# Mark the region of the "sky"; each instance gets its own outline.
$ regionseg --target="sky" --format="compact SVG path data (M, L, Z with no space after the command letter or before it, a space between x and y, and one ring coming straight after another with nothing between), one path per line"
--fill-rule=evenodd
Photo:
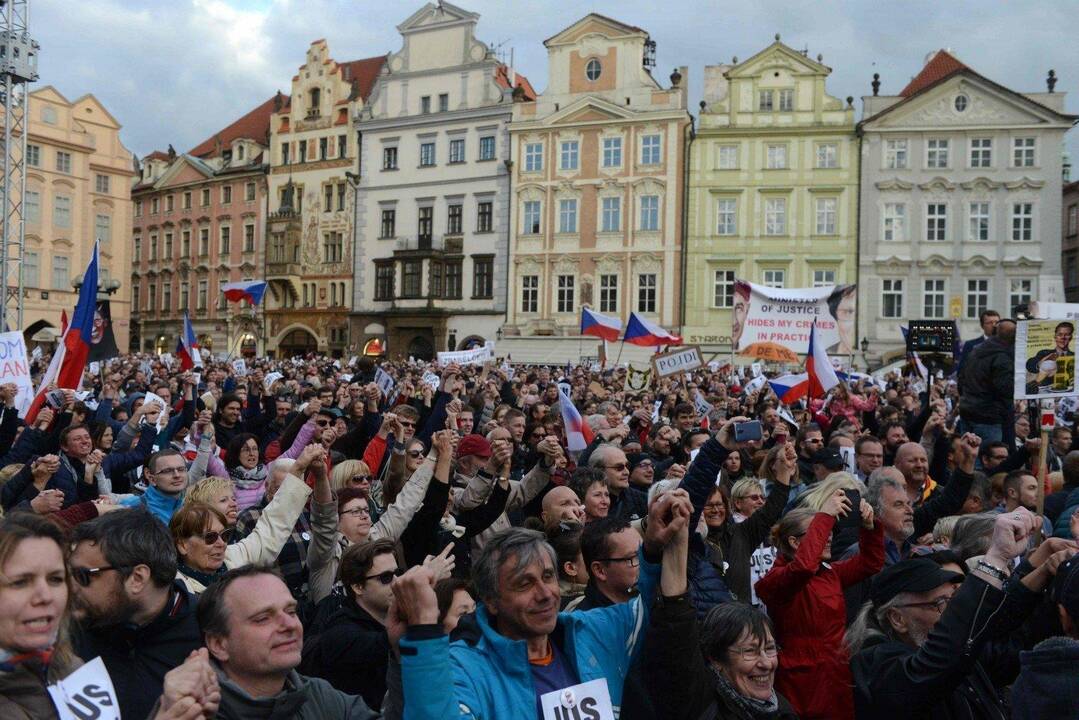
M881 94L896 94L920 69L928 52L947 47L975 71L1018 92L1043 92L1048 69L1056 69L1058 92L1068 92L1067 111L1079 115L1079 4L1074 0L908 0L888 3L854 0L719 2L715 0L583 0L462 0L458 5L481 15L476 37L513 55L515 66L541 91L547 84L546 52L541 42L592 10L645 29L657 43L657 80L666 85L674 67L688 65L692 110L698 107L703 66L747 58L771 43L776 32L791 48L807 49L834 70L827 84L830 95L855 97L858 117L874 71L881 74ZM70 99L92 92L122 124L121 138L138 157L171 144L180 152L187 151L280 90L286 93L311 41L324 37L338 62L385 54L401 47L397 26L424 4L417 0L31 0L31 34L41 45L38 88L50 84ZM1079 129L1068 135L1069 153L1079 163Z

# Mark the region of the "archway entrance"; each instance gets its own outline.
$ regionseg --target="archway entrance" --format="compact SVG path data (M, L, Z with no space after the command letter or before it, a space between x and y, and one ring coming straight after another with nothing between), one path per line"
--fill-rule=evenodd
M434 356L434 348L431 339L422 335L418 335L413 337L408 346L408 355L418 360L431 361Z
M298 328L291 331L283 337L279 344L278 352L281 357L292 357L317 352L317 339L311 332L302 328Z

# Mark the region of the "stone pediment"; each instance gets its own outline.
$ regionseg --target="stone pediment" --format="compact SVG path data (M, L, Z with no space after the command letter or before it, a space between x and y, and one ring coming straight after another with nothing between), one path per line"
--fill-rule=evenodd
M585 122L601 122L605 121L631 119L635 117L633 113L627 111L619 106L596 97L586 97L549 116L546 122L550 125L571 124Z
M546 47L556 45L567 45L576 43L586 36L593 35L605 38L616 38L644 34L640 28L624 24L610 18L595 13L591 13L543 42Z
M978 254L959 262L959 266L963 268L978 267L984 268L995 267L997 263L984 255Z
M961 75L926 92L921 96L895 106L882 117L871 124L876 127L942 128L948 127L1038 125L1056 121L1053 112L1034 103L1019 95L991 85L966 75ZM963 111L957 110L956 99L960 94L968 98Z
M727 71L726 76L731 79L757 77L769 71L784 70L797 75L826 75L831 72L830 68L809 58L780 42L777 34L777 40L767 47L750 58Z
M983 176L980 176L969 181L961 183L959 186L965 190L993 190L998 189L1004 185L1001 182L992 180Z
M940 176L936 176L927 182L918 185L919 189L924 190L941 190L950 191L955 190L956 184Z
M918 267L924 268L929 267L946 267L951 265L953 261L938 253L933 253L917 262Z
M878 190L891 191L909 191L913 189L914 185L912 183L894 178L880 181L875 184Z
M447 2L427 3L396 28L402 33L413 30L463 21L475 22L479 18L478 14L470 12Z
M879 269L902 270L909 270L913 264L911 260L893 255L883 258L878 258L874 264Z
M1045 181L1041 180L1035 180L1025 176L1018 180L1004 183L1004 185L1008 190L1031 189L1039 189L1045 186Z

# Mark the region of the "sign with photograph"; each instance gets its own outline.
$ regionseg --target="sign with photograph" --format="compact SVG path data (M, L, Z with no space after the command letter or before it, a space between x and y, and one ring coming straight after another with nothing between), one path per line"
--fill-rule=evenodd
M1050 398L1079 395L1079 390L1076 386L1075 355L1073 344L1075 333L1075 320L1030 320L1019 322L1016 335L1015 358L1014 399Z
M810 331L815 320L817 325L817 338L831 354L849 355L855 350L856 285L792 289L766 287L737 279L735 284L734 305L732 316L732 342L737 355L775 362L799 363L799 355L807 355Z

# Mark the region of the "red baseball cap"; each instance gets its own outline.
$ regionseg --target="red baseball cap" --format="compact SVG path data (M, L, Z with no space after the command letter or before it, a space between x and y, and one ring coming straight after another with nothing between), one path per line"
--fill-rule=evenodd
M458 458L472 455L485 459L489 459L492 455L492 450L490 445L486 438L478 434L470 434L463 437L458 444L457 453Z

